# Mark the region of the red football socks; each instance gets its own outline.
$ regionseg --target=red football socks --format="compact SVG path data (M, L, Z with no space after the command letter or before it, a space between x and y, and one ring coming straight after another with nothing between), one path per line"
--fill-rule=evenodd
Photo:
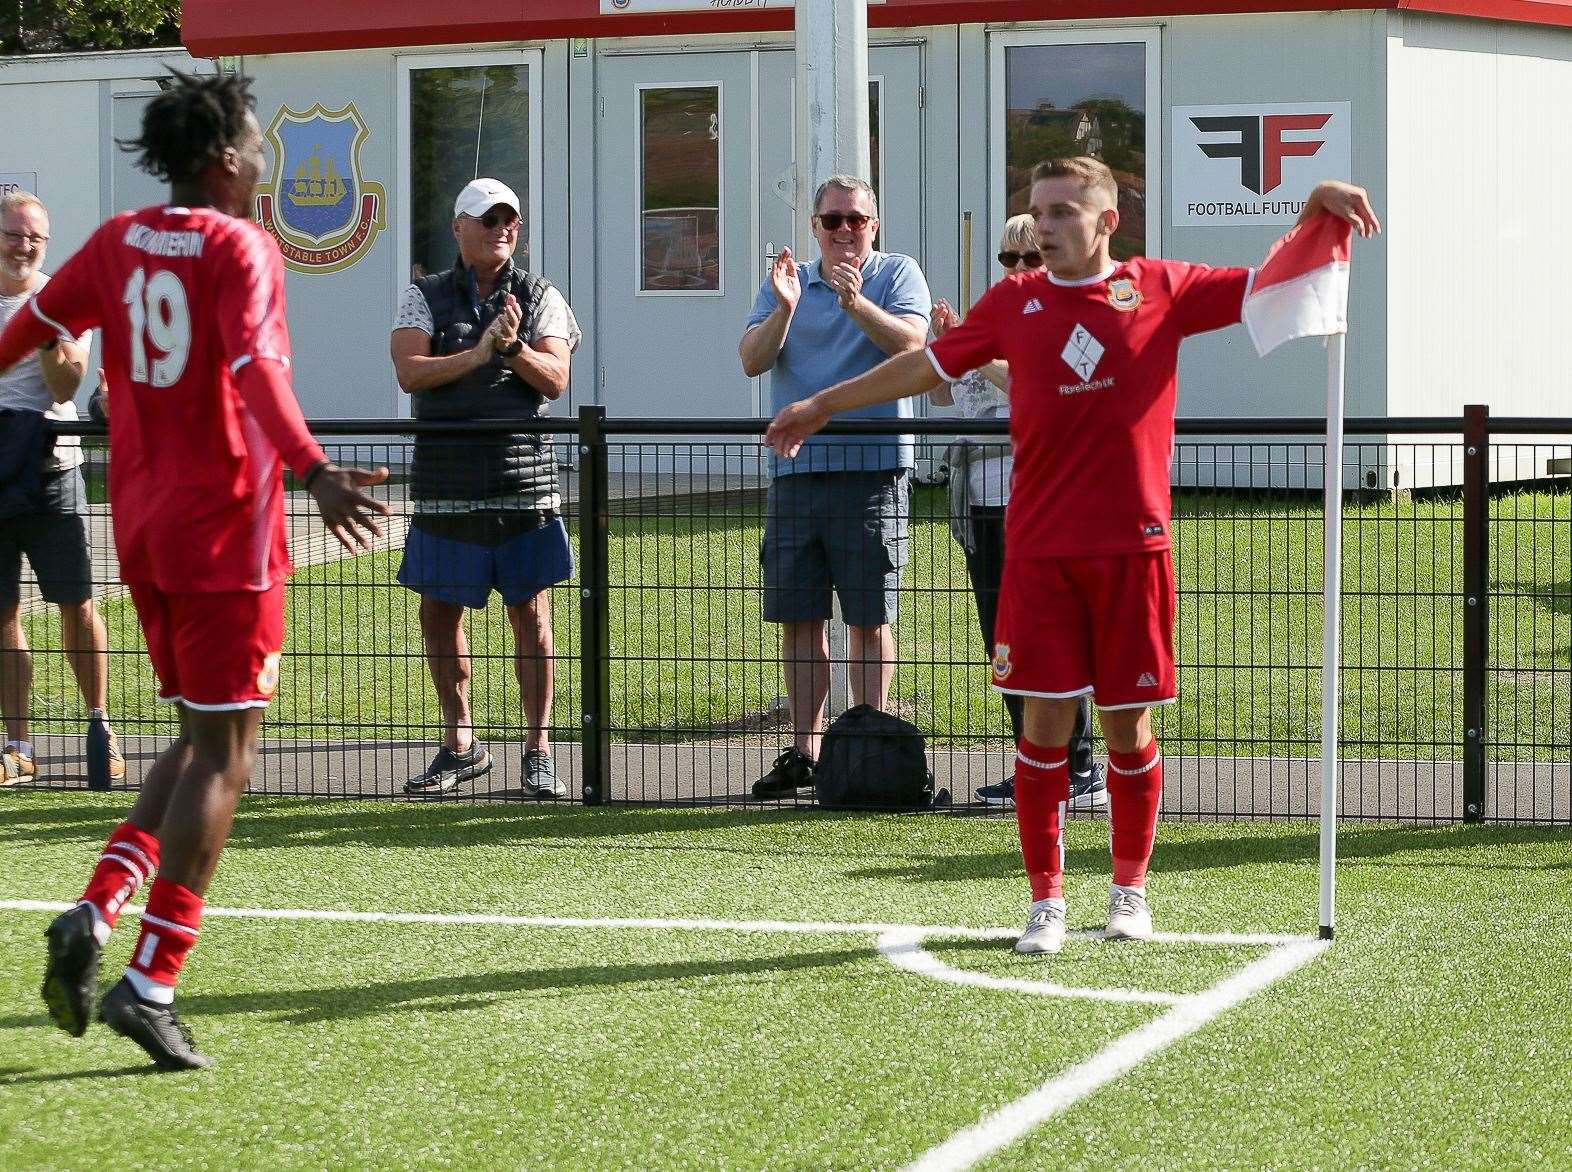
M142 919L141 930L127 973L145 999L159 1000L165 988L169 998L187 955L197 939L204 901L188 888L161 878L153 884Z
M153 877L159 863L159 843L154 835L126 821L114 830L106 844L81 899L93 907L101 921L110 929L114 927L125 905L142 885Z
M1021 849L1033 901L1063 898L1063 823L1070 792L1068 746L1046 747L1035 745L1024 737L1019 741L1015 769L1015 802Z
M1154 840L1158 810L1163 788L1161 755L1155 738L1143 748L1131 753L1108 751L1110 770L1108 780L1111 829L1112 881L1122 886L1144 888Z

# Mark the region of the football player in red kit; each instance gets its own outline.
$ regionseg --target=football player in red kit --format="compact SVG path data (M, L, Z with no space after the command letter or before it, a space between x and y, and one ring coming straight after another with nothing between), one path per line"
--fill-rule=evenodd
M1144 940L1153 934L1145 884L1162 790L1162 761L1150 727L1150 707L1176 699L1173 635L1176 597L1170 552L1170 458L1174 434L1177 357L1184 337L1239 322L1254 270L1140 258L1114 263L1109 242L1119 222L1116 181L1102 161L1083 157L1048 160L1035 168L1029 197L1046 268L1000 281L943 338L781 411L768 430L768 443L787 456L837 412L922 392L938 377L953 382L992 359L1008 362L1015 471L1006 519L1005 562L992 662L994 688L1025 697L1024 734L1017 747L1015 810L1032 903L1017 952L1057 953L1065 937L1062 826L1070 789L1067 746L1080 697L1093 695L1109 754L1108 786L1113 857L1107 938ZM1301 219L1330 211L1367 236L1380 228L1363 189L1334 180L1315 187Z
M144 882L152 882L130 966L98 1006L101 1020L142 1046L164 1070L208 1066L173 1007L176 979L197 935L206 892L251 770L260 720L277 684L285 624L284 583L289 571L281 466L286 464L313 498L332 533L351 551L367 545L387 507L360 491L388 474L333 465L308 432L292 390L282 259L272 238L248 219L265 157L246 78L235 75L176 76L171 86L147 104L137 149L143 169L171 184L171 203L117 216L100 227L0 336L0 370L53 339L100 328L113 423L109 489L120 569L136 608L164 702L179 705L182 734L148 771L130 817L112 832L80 902L50 925L43 997L56 1023L77 1036L89 1025L101 950L127 902Z

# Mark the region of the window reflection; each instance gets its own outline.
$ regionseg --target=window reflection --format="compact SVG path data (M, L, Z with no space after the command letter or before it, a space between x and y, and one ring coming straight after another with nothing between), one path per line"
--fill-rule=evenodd
M641 91L640 289L648 291L720 291L720 132L719 87L648 88Z
M527 65L494 65L414 70L410 76L410 190L412 227L411 252L412 274L445 270L453 265L457 252L451 229L454 199L463 186L477 176L494 177L513 189L523 204L515 263L528 266L529 217L529 78Z
M1042 159L1057 156L1092 155L1106 162L1120 186L1120 226L1111 244L1115 259L1144 254L1146 238L1146 139L1145 44L1134 43L1015 46L1005 49L1006 109L1005 113L1006 217L1024 212L1029 204L1030 170Z

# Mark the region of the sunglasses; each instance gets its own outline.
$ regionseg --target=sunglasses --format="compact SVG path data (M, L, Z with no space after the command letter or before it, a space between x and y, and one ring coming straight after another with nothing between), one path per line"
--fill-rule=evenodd
M837 231L844 225L855 231L863 229L871 220L870 216L860 213L841 213L834 212L817 214L817 218L821 226L827 231Z
M1019 252L1008 250L997 253L997 259L1004 268L1013 268L1019 263L1024 262L1028 268L1037 268L1043 266L1043 255L1038 251Z
M467 217L480 223L486 230L491 231L501 228L517 229L521 219L511 209L500 211L494 209L486 212L483 216L477 217L472 216Z

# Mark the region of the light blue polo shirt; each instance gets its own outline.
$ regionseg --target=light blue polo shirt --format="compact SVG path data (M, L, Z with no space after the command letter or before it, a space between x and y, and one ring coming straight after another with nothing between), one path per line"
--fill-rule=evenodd
M889 357L864 333L839 304L835 291L821 278L819 261L797 265L802 292L782 349L772 369L771 390L772 412L877 366ZM778 476L806 472L908 468L914 466L914 436L908 435L812 436L792 460L771 455L771 471ZM908 256L874 251L862 265L863 295L889 314L929 319L932 303L929 289L916 261ZM912 418L910 398L844 413L835 418ZM767 276L751 310L748 329L764 322L778 304Z

